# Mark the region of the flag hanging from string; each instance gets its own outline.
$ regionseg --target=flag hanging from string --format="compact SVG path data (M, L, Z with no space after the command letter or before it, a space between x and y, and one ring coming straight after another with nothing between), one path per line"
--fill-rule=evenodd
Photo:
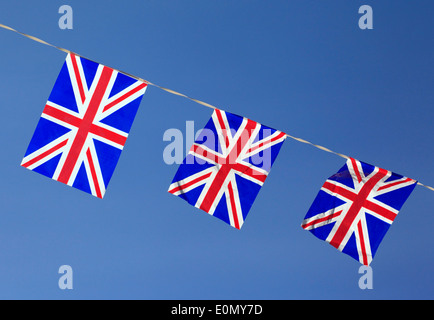
M265 126L246 118L217 109L215 109L211 118L199 135L177 172L168 191L173 194L180 197L192 205L220 219L238 229L242 226L253 203L259 191L266 179L286 137L285 133Z
M22 166L58 181L91 194L99 198L103 198L126 141L142 98L146 90L146 84L105 66L70 53L67 57L53 88L21 164Z
M320 239L329 243L340 251L349 255L364 265L369 265L377 251L380 243L403 205L415 187L417 181L354 159L350 158L342 168L335 174L328 178L322 187L302 222L302 227L310 232Z

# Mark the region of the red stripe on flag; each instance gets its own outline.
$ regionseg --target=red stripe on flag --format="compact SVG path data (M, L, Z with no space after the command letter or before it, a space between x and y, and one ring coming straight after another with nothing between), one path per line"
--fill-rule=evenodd
M170 190L168 192L173 194L179 191L180 190L185 189L207 178L212 174L210 173L208 173L191 181L180 186L178 186Z
M263 183L264 183L267 177L267 175L257 170L256 170L252 167L250 167L240 163L237 163L231 166L231 168L234 169L234 170L258 180Z
M67 123L76 127L79 127L82 120L79 118L55 108L49 105L46 105L43 111L43 114L45 114L61 121Z
M357 225L359 236L360 247L362 255L362 262L364 265L368 265L368 262L366 250L364 241L364 237L363 233L362 224L360 220Z
M362 178L359 171L356 160L354 158L350 158L354 171L357 177L359 184L362 180Z
M82 151L83 146L86 140L94 119L110 80L113 70L107 67L103 67L101 75L94 93L91 99L87 110L82 121L72 144L70 150L63 167L59 175L58 181L67 184L69 180L78 158Z
M247 123L243 131L245 137L241 135L234 146L233 146L225 160L226 160L225 164L220 167L207 193L199 208L209 213L209 211L225 181L228 175L235 166L232 164L235 164L238 157L248 142L257 124L256 122L247 119ZM218 109L217 114L218 116L220 112Z
M380 215L389 220L393 222L397 215L397 214L385 208L370 201L366 201L363 207L374 212L379 215Z
M238 219L237 211L236 207L234 194L232 186L232 182L229 182L228 187L230 200L232 215L234 223L234 227L238 229L240 229L240 227Z
M107 139L120 145L124 146L126 142L127 138L127 137L118 134L112 131L106 129L97 125L92 124L90 128L90 132L94 134Z
M92 178L95 188L96 194L98 198L102 198L102 196L95 168L90 150L89 148L86 152L87 160L88 160Z
M27 168L40 160L46 157L52 153L58 150L64 146L66 145L68 140L66 140L62 141L62 142L46 151L40 155L25 163L21 165Z
M399 181L385 185L379 188L378 187L378 191L389 188L393 187L400 184L409 182L413 181L412 179L408 178L402 181Z
M222 166L217 173L209 188L207 193L200 206L200 209L204 210L204 211L209 213L210 209L220 190L228 174L230 173L231 169L229 166Z
M226 164L227 159L216 154L209 152L201 147L201 146L195 144L191 147L190 151L191 151L197 155L202 156L212 161L213 162L220 164Z
M306 224L302 225L302 228L306 229L307 228L315 224L317 224L326 221L330 220L338 216L342 213L342 209L341 211L336 212L330 215L328 215L322 218L316 219Z
M222 115L220 110L216 109L216 113L219 124L222 130L222 134L223 134L225 138L225 141L226 149L229 145L228 132L229 128L226 128L224 122ZM218 131L217 133L219 133Z
M387 173L387 171L383 169L379 169L379 171L370 179L364 184L351 206L348 210L345 216L335 234L330 242L335 248L339 248L341 244L353 222L359 213L361 209L366 203L367 198L370 193L375 186Z
M322 187L322 188L327 190L338 195L340 195L352 201L356 200L357 194L342 187L336 185L327 181L326 181Z
M79 58L78 56L71 54L71 59L74 71L75 76L77 81L78 88L79 90L82 103L84 103L85 99L85 95L84 91L83 84L79 71L76 59Z
M117 104L121 102L137 92L141 90L147 86L145 83L143 83L134 89L128 92L112 102L108 104L104 107L103 112L111 108Z
M264 146L265 145L270 144L275 141L279 139L280 139L286 135L286 134L282 132L275 137L269 140L263 142L254 147L250 148L247 153L250 153L255 150Z

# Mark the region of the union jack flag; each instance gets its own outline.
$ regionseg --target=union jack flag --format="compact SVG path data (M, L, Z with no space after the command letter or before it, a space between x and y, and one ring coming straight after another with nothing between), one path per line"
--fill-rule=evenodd
M169 192L182 198L192 205L220 219L238 229L242 226L251 207L273 164L286 137L285 133L275 130L243 117L216 109L215 108L211 118L196 140L177 172L169 188Z
M72 54L68 54L44 109L33 136L21 164L22 166L68 185L102 198L114 171L147 85L112 69L97 63Z
M342 168L325 182L309 210L302 224L303 228L312 232L316 237L329 243L340 251L349 255L364 265L370 265L379 245L402 206L416 186L417 181L365 163L350 157Z

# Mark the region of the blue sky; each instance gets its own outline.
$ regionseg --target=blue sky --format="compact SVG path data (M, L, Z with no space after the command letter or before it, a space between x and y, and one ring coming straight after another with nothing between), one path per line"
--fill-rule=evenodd
M342 158L289 139L285 142L266 182L260 192L240 232L166 192L178 167L163 162L164 132L173 127L185 132L186 121L194 121L196 131L204 126L211 115L211 110L153 87L147 90L105 197L101 200L20 167L21 161L66 55L61 52L2 29L0 34L2 45L0 64L0 93L3 115L0 119L2 159L0 187L0 299L434 299L434 252L431 247L434 224L434 192L418 186L404 205L379 248L373 263L374 290L361 290L358 286L360 264L302 229L300 224L324 181L345 163ZM154 0L138 1L16 1L0 3L0 22L97 61L191 96L269 126L433 186L434 178L432 167L434 84L433 3L429 1L347 1L343 0L245 1ZM358 7L371 4L374 14L374 30L361 30L358 26ZM58 268L66 263L74 270L74 290L60 290ZM73 30L60 30L58 7L68 3L73 9Z

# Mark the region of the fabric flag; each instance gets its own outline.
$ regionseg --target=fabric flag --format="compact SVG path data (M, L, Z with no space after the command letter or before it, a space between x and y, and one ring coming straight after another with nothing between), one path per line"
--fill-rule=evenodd
M365 163L354 159L350 158L342 168L325 182L314 201L302 223L303 228L312 232L316 237L329 243L340 251L349 255L364 265L370 265L380 243L403 205L415 187L417 181Z
M211 118L199 135L177 172L168 191L173 194L180 197L192 205L220 219L238 229L242 226L251 207L272 166L286 137L285 133L275 130L243 117L216 109L215 108Z
M41 116L22 162L22 166L58 181L101 198L103 197L121 153L147 85L105 66L72 54L68 54Z

